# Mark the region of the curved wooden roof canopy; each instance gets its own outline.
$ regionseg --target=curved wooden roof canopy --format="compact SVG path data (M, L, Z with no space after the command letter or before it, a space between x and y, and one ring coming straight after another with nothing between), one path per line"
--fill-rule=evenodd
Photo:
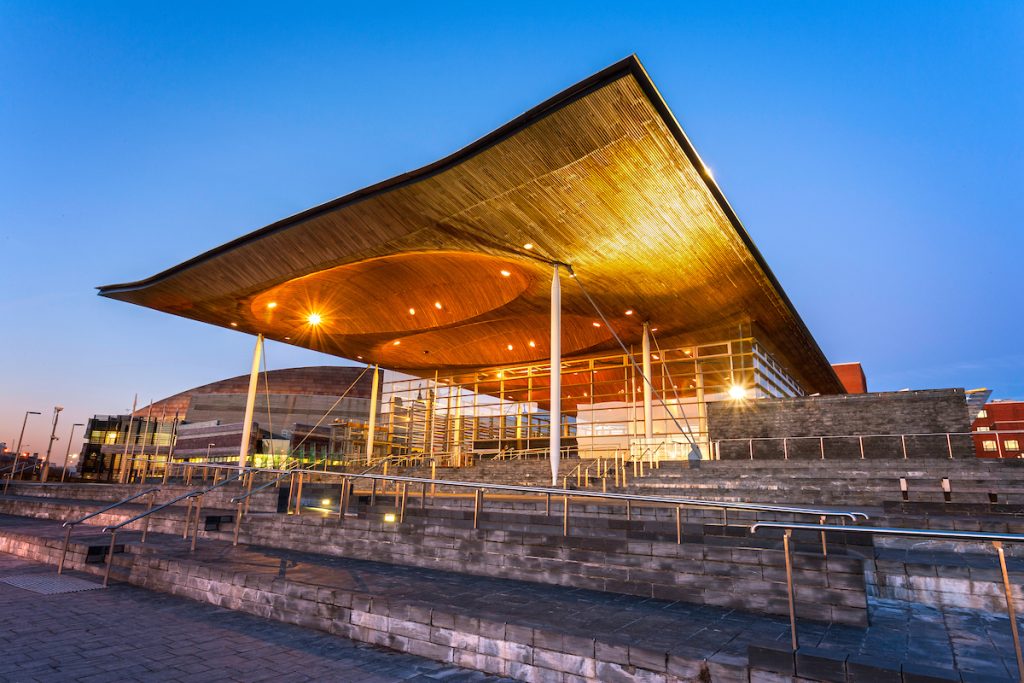
M662 340L739 321L754 321L808 392L841 393L843 386L637 59L633 55L562 92L468 147L427 167L390 179L268 226L139 282L99 287L101 295L345 357L424 375L438 368L488 367L545 360L548 352L550 260L569 264L627 343L638 341L644 318L659 327ZM563 281L563 356L567 358L618 347L574 282ZM320 325L310 325L309 315L320 315Z

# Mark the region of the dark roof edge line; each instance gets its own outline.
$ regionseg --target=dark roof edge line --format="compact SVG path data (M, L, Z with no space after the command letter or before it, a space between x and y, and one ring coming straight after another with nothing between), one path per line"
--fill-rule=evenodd
M685 154L699 171L707 187L804 333L824 365L831 370L831 365L785 291L715 181L710 176L707 168L636 55L632 54L560 92L496 129L444 158L422 167L390 178L280 220L221 245L147 278L133 282L98 286L100 296L109 296L150 286L177 273L252 241L299 223L315 216L434 175L482 152L550 113L565 106L596 89L627 75L633 76L667 126ZM843 389L839 379L832 370L835 388Z
M240 246L316 216L370 197L423 179L444 171L490 148L553 111L567 105L594 90L629 74L646 76L634 53L562 91L489 133L439 160L355 191L285 218L241 236L149 277L133 282L98 286L99 294L105 296L138 289L152 285L175 274Z
M842 391L843 387L827 358L780 283L714 179L710 175L707 167L642 65L634 56L633 70L639 84L665 122L683 151L701 173L702 180L720 206L741 239L750 251L773 287L793 316L795 320L812 344L824 365L831 371L836 387Z

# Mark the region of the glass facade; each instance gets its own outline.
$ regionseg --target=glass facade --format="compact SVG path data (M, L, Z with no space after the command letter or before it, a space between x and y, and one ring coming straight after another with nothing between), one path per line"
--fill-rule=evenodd
M616 454L639 455L656 448L661 458L686 458L690 452L689 436L698 444L703 458L709 457L706 403L724 400L747 400L804 395L799 384L764 346L751 335L700 344L652 349L652 440L646 440L643 401L643 381L639 348L632 354L607 354L562 361L562 446L580 457L612 457ZM374 455L474 453L481 457L510 451L546 454L551 426L548 398L549 364L541 363L465 372L438 373L436 380L385 372L374 440Z

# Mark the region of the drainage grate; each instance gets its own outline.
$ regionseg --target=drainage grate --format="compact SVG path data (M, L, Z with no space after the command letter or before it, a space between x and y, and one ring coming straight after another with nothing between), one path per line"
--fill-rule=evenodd
M103 588L101 584L69 576L59 575L33 574L29 575L17 575L0 578L0 582L6 583L29 591L49 595L83 591Z

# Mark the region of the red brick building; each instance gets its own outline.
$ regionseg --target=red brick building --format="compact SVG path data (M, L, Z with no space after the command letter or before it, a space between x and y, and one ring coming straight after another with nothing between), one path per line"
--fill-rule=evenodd
M1018 458L1024 456L1024 401L1005 400L987 402L972 423L972 430L975 434L974 438L977 457L988 458Z

